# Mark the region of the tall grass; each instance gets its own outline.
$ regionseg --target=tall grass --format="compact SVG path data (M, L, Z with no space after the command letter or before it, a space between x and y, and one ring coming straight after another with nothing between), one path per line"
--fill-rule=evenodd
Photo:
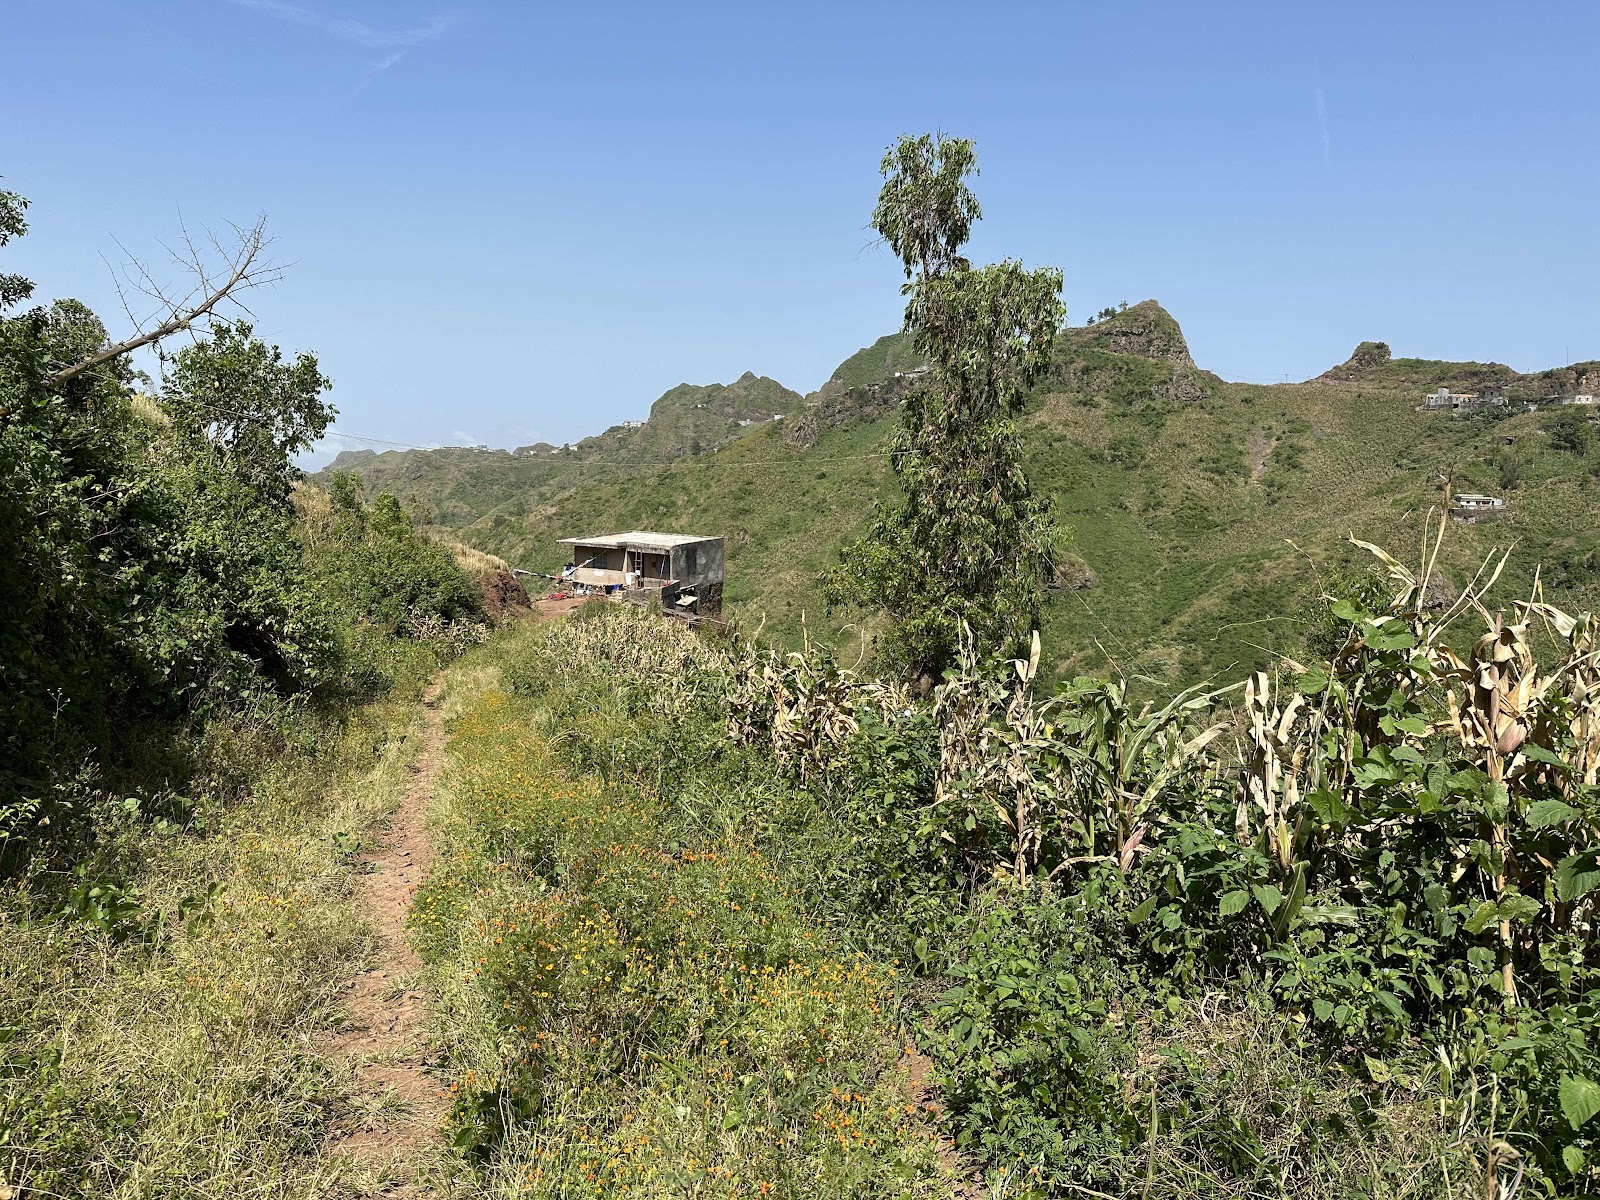
M436 1030L448 1056L462 1189L481 1196L949 1196L932 1131L918 1117L897 1017L895 968L844 948L810 913L786 863L773 855L737 792L741 780L702 751L723 741L712 690L689 695L669 683L716 659L686 631L664 623L604 615L481 650L482 695L454 710L447 779L438 814L443 864L419 898L413 918L437 994ZM505 676L524 696L494 686L494 663L511 660Z
M432 650L416 647L408 686L349 715L300 718L274 725L214 724L205 754L244 778L243 798L231 804L194 796L177 820L138 811L131 803L102 825L97 852L66 878L38 873L8 882L0 896L0 1018L5 1080L0 1096L0 1179L23 1196L192 1197L315 1197L337 1191L342 1166L319 1155L327 1130L346 1116L348 1080L321 1052L321 1041L342 1020L341 983L368 950L368 935L350 900L360 847L403 788L419 715L416 682L433 668Z

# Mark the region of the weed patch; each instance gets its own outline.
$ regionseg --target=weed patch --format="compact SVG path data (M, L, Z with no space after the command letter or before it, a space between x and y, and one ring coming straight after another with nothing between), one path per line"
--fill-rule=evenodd
M452 730L444 861L413 910L416 933L440 995L439 1024L451 1060L454 1140L484 1195L614 1196L619 1194L802 1197L943 1195L935 1144L909 1103L895 998L897 971L844 949L811 919L784 869L746 837L714 833L640 780L578 773L542 733L553 687L536 700L490 691L460 716Z

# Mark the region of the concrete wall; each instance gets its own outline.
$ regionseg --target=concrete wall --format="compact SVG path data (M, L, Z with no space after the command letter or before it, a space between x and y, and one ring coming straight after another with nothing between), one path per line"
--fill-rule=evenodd
M624 551L620 549L610 549L578 545L572 547L572 561L581 568L588 559L594 559L588 564L591 569L620 572L624 570Z
M721 584L723 580L723 539L716 538L675 547L672 553L672 576L683 584L690 585Z

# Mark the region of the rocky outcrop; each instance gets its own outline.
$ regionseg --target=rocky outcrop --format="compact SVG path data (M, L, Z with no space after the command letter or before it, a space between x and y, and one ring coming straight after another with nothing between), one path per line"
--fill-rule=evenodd
M1195 365L1178 322L1156 300L1145 300L1083 329L1070 331L1069 337L1081 345L1090 346L1114 353L1167 362L1179 367L1194 369Z
M1052 590L1067 591L1087 590L1098 586L1098 577L1085 561L1073 555L1065 555L1057 565L1049 585Z
M1153 401L1189 404L1205 399L1215 378L1196 367L1178 322L1155 300L1147 300L1084 327L1064 330L1058 341L1054 382L1059 389L1127 405Z
M1316 377L1320 382L1354 382L1360 380L1373 370L1389 363L1393 357L1387 343L1375 341L1362 341L1346 361Z
M786 444L799 449L811 449L821 434L827 430L879 418L895 411L907 389L924 375L902 375L843 390L819 392L805 410L788 421L783 428L782 439Z
M328 472L335 472L355 470L366 464L377 457L377 452L371 449L362 449L358 450L344 450L338 453L332 461L324 470Z

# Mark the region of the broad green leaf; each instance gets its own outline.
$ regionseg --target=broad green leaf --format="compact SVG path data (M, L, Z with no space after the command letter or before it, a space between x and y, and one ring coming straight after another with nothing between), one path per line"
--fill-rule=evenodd
M1600 1085L1585 1077L1562 1075L1559 1086L1559 1099L1563 1115L1574 1130L1579 1129L1600 1110Z
M1334 601L1330 606L1330 612L1336 618L1343 621L1352 622L1359 620L1364 616L1364 612L1350 600L1341 598Z
M1344 803L1338 794L1324 787L1306 795L1306 802L1323 824L1336 825L1347 823L1354 815L1354 810Z
M1272 915L1283 902L1284 897L1277 887L1269 885L1253 885L1251 889L1256 899L1268 916Z
M1532 759L1537 763L1547 763L1551 766L1560 766L1564 772L1573 770L1566 760L1559 755L1543 746L1537 746L1532 742L1523 742L1522 751L1524 756Z
M1363 631L1363 637L1369 647L1376 650L1391 650L1408 649L1416 645L1415 637L1411 630L1399 621L1391 620L1380 624L1368 623Z
M1586 1156L1583 1149L1575 1145L1568 1145L1562 1149L1562 1161L1568 1172L1574 1175L1580 1174L1583 1170L1586 1162Z
M1127 919L1130 924L1139 924L1149 917L1154 910L1157 898L1155 894L1151 894L1129 914Z
M1544 799L1536 802L1529 806L1525 816L1526 823L1532 828L1545 828L1573 819L1581 815L1578 810L1558 799Z
M1522 754L1528 758L1558 767L1564 770L1571 770L1569 764L1552 751L1542 746L1530 742L1523 745L1520 749Z
M1571 902L1586 895L1600 885L1600 849L1591 848L1563 860L1554 871L1554 880L1558 898L1565 902Z
M1494 921L1497 915L1497 907L1494 901L1485 900L1479 905L1465 924L1466 931L1472 934L1479 934Z
M1242 889L1238 889L1227 893L1222 896L1219 905L1219 915L1225 918L1235 915L1244 909L1249 899L1249 891Z
M1302 921L1308 924L1325 924L1341 926L1356 926L1359 922L1360 910L1352 906L1342 905L1308 905L1302 908L1299 915Z
M1290 927L1297 918L1304 903L1306 892L1306 876L1307 864L1303 861L1295 864L1289 892L1285 902L1273 916L1274 933L1280 940L1287 937Z
M1521 922L1531 921L1539 915L1542 905L1534 898L1526 895L1513 893L1504 897L1498 905L1498 915L1500 919Z
M1320 694L1328 685L1329 677L1326 671L1317 667L1313 667L1302 673L1298 680L1299 689L1304 693L1310 695Z

